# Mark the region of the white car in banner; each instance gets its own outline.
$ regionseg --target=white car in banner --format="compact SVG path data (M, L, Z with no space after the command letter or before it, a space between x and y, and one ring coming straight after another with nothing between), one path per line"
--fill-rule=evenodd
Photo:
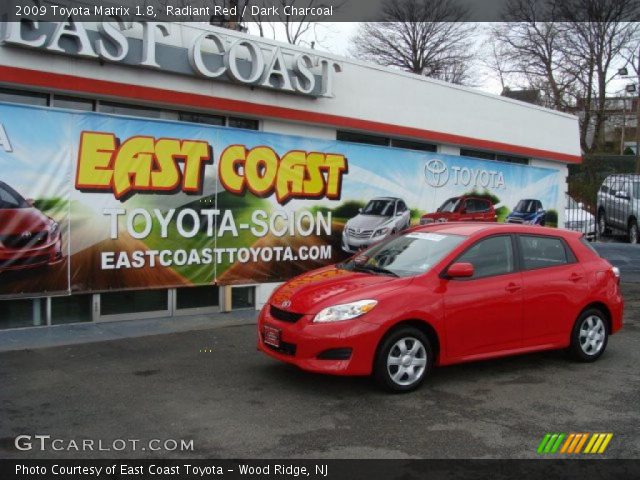
M586 210L585 211L583 203L579 203L569 196L567 206L565 209L565 228L571 230L583 232L586 238L590 240L595 239L596 233L596 227L595 216Z
M392 197L378 197L369 201L364 208L360 209L358 214L346 222L342 235L342 248L345 252L354 253L390 235L400 232L410 225L410 211L403 199Z

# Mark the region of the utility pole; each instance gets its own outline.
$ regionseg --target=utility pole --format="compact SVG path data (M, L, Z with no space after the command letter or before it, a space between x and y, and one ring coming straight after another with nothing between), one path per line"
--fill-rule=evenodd
M636 135L636 173L640 173L640 48L638 54L638 62L636 70L637 75L636 102L636 127L635 131Z

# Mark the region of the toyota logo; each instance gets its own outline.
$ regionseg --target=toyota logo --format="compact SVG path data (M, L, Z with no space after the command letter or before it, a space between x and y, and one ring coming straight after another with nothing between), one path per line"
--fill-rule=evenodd
M290 300L286 300L282 302L281 305L282 308L287 308L291 306L291 302Z
M428 184L434 188L438 188L444 186L448 182L449 176L449 172L446 166L442 160L436 159L432 159L427 162L425 166L425 178Z

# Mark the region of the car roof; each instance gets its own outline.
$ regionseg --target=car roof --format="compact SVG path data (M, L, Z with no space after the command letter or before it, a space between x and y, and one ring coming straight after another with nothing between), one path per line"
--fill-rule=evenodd
M528 225L505 223L483 222L442 222L417 227L416 231L423 231L438 232L471 237L472 236L482 236L503 233L513 233L545 235L567 238L579 238L583 233L570 230L538 226L539 225Z
M375 197L370 200L401 200L401 199L397 197L392 197L385 196L381 197Z

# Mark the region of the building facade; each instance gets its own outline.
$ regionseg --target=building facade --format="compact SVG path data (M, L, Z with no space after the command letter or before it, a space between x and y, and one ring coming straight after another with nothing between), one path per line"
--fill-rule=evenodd
M36 143L42 134L40 119L76 126L84 123L111 131L146 128L216 139L209 174L221 176L224 160L221 151L241 141L248 152L264 144L282 165L286 152L304 150L309 163L314 152L350 163L336 168L344 176L337 193L331 191L331 166L320 167L326 191L273 203L267 210L306 208L313 212L332 212L323 234L348 227L339 214L353 201L350 192L361 192L363 205L374 195L356 184L358 172L371 172L366 159L380 156L375 197L402 196L402 182L381 170L415 164L425 192L411 197L412 223L417 223L416 214L432 210L445 199L444 183L432 176L446 169L447 181L460 187L446 192L499 191L506 211L514 207L520 191L535 187L546 200L545 208L556 211L558 225L563 225L567 165L581 162L577 117L487 93L349 59L200 24L37 23L4 24L0 49L0 124L5 138L5 156L0 158L0 183L15 174L20 165L12 161L9 143L30 129L28 119L33 117L33 130L28 133ZM255 275L233 265L224 266L230 270L210 276L172 266L182 280L152 281L136 280L129 284L116 271L103 282L73 281L87 268L73 265L85 254L79 214L73 210L67 223L70 240L62 241L68 285L55 291L36 287L29 268L19 274L0 267L0 285L13 285L2 292L0 303L0 328L43 326L74 322L121 320L206 313L237 308L261 308L278 282L320 263L305 263L289 268L266 260L250 268ZM60 183L71 204L79 208L95 192L83 187L79 174L81 155L75 142L68 155L55 160L70 173ZM205 187L193 193L176 209L177 215L189 205L221 202L223 192L233 212L234 190L216 176L217 190L213 194ZM240 169L232 159L228 175L246 183L247 162ZM149 213L168 195L144 197ZM267 159L258 159L257 180L266 178ZM327 263L341 258L339 238ZM19 115L24 121L21 132L10 132ZM255 192L248 186L257 199L269 197L271 190ZM85 139L85 126L73 131ZM45 211L44 195L35 206ZM116 193L116 205L128 207ZM272 197L281 196L276 185ZM28 110L14 110L28 104Z

